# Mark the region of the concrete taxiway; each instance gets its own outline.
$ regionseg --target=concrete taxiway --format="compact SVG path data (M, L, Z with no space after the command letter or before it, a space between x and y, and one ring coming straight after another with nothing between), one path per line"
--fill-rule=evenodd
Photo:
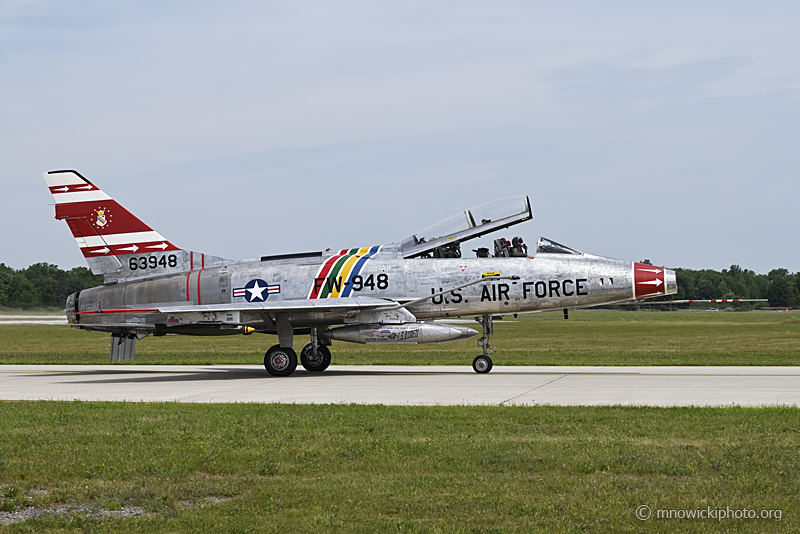
M478 375L468 366L332 366L322 374L308 373L301 368L290 378L274 378L259 366L48 365L2 365L0 369L0 400L38 400L220 402L293 403L351 403L401 405L551 405L748 406L800 405L800 367L565 367L497 366L488 375Z

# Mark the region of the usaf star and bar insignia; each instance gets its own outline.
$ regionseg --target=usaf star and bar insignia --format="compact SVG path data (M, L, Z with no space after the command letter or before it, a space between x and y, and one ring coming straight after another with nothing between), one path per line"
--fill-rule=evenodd
M243 288L233 288L233 297L244 297L249 302L263 302L267 300L269 294L280 293L280 285L269 285L264 280L258 279L250 280Z

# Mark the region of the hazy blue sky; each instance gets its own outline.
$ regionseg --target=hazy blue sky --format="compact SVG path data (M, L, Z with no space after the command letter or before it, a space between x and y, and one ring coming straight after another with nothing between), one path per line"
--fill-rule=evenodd
M722 269L734 263L761 273L777 267L800 271L800 250L797 245L800 144L800 5L796 2L394 2L10 1L0 2L0 224L0 261L17 268L45 261L66 268L85 264L65 223L53 220L52 200L40 172L75 168L178 246L232 258L389 243L464 209L499 197L528 194L536 218L505 235L522 234L532 244L540 234L586 252L671 266Z

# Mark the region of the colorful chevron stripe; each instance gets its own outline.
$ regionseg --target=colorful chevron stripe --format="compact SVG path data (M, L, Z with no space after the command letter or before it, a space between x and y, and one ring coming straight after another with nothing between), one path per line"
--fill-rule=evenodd
M352 279L359 274L369 259L380 251L381 246L344 249L327 260L318 270L311 287L308 298L312 299L333 298L350 296L352 289Z

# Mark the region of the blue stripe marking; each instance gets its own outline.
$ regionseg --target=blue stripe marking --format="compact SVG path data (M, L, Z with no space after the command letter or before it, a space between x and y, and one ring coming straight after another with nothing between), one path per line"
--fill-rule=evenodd
M352 291L352 281L354 277L360 274L361 270L366 262L370 258L377 253L381 246L373 246L367 254L360 258L352 270L350 275L344 288L340 296L344 297L348 297Z

